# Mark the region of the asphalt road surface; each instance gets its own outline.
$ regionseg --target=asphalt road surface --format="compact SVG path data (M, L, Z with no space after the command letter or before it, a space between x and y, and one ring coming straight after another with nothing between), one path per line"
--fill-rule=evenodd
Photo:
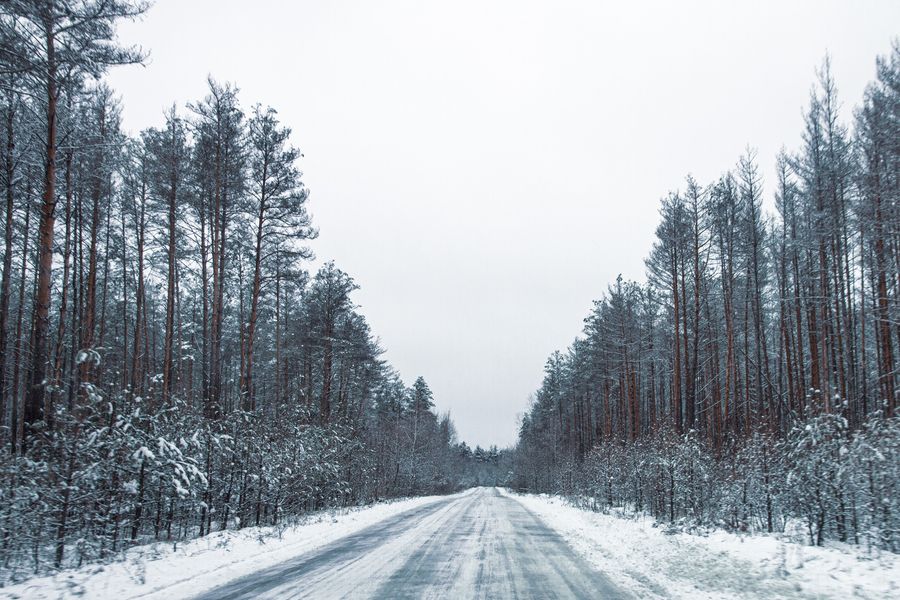
M513 498L501 495L495 488L480 488L402 513L354 534L275 566L219 587L199 597L204 600L267 599L332 599L347 598L408 599L531 599L575 598L606 599L629 597L601 574L595 571L554 532Z

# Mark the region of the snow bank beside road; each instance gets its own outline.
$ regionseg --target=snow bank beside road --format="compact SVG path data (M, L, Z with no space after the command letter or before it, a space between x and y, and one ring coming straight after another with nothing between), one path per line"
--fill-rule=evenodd
M582 510L557 497L515 494L503 491L519 501L568 541L572 547L617 584L643 598L723 599L728 598L900 598L900 556L887 553L869 556L859 549L818 548L780 540L772 536L743 536L717 531L705 537L680 533L668 534L647 518L634 520Z
M312 550L408 510L442 500L446 496L430 496L389 502L367 507L327 511L313 515L299 525L285 529L279 539L272 527L216 532L206 537L181 543L174 550L172 543L161 543L130 548L123 561L63 571L53 576L35 578L0 590L0 598L39 600L79 598L124 600L128 599L163 600L191 597L240 577L274 565Z

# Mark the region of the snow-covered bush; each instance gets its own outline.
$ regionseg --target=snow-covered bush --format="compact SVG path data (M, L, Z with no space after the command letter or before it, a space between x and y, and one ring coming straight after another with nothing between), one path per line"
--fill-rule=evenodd
M572 473L575 477L570 494L554 483L549 487L534 486L531 490L563 493L585 507L600 511L647 512L678 530L716 526L738 532L785 532L789 523L802 523L804 534L810 543L820 545L827 540L856 543L897 551L900 504L900 419L873 414L858 430L852 432L840 414L822 413L798 422L782 439L759 430L719 455L693 431L678 437L665 428L635 441L611 440L598 443Z

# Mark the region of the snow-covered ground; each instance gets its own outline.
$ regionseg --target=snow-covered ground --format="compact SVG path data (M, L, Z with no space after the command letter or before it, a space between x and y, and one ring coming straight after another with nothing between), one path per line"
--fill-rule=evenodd
M265 570L320 548L325 552L343 544L345 553L319 559L324 570L339 573L317 577L334 589L333 577L345 578L347 589L361 589L351 567L335 569L334 564L362 565L391 562L364 577L373 589L383 589L382 581L401 579L418 590L425 583L440 589L478 589L478 582L502 595L503 590L535 591L535 582L527 580L530 572L552 557L535 548L523 556L514 555L504 544L518 547L526 534L544 531L541 543L550 544L550 530L556 531L580 557L571 553L558 570L575 569L584 574L593 566L605 582L639 598L731 599L735 598L900 598L900 556L887 553L870 554L851 546L818 548L773 536L750 536L714 531L705 536L671 533L648 518L631 518L590 512L573 506L561 498L502 492L516 501L498 498L496 491L480 489L449 497L427 497L397 501L359 509L324 512L278 534L270 527L221 532L176 546L161 544L132 548L123 561L74 569L0 589L0 598L33 599L66 599L70 598L171 600L203 594L235 580L253 583L253 577L279 579L275 582L299 589L290 577L293 567L277 573ZM467 557L468 563L490 568L461 570L479 574L474 584L460 574L445 578L439 571L419 573L434 562L460 569L459 561ZM492 555L514 560L514 566L491 560ZM441 560L423 560L428 553L447 554ZM528 510L514 519L517 502ZM260 590L277 589L260 580ZM249 585L248 597L256 597L255 585ZM523 514L535 523L522 526ZM532 513L551 529L547 529L527 513ZM481 582L483 570L492 576Z
M124 600L139 598L143 600L187 598L315 549L405 511L443 500L444 496L431 496L394 501L361 508L329 511L316 514L297 526L287 528L279 535L272 527L216 532L203 538L179 544L162 543L129 549L123 561L62 571L54 576L35 578L0 590L0 598L39 600L79 598Z
M715 531L706 536L667 532L648 518L628 518L597 513L580 509L557 497L505 493L514 497L566 539L572 547L615 583L641 598L688 598L692 599L759 598L900 598L900 556L888 553L867 554L862 549L851 547L815 547L762 535L751 536Z

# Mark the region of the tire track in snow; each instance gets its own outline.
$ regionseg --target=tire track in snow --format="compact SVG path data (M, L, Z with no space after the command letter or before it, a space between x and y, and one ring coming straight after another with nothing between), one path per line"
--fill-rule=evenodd
M479 488L468 493L411 510L291 560L220 587L200 596L200 600L234 600L256 598L270 600L361 598L493 598L624 598L628 596L571 549L564 540L515 499L502 495L495 489Z

